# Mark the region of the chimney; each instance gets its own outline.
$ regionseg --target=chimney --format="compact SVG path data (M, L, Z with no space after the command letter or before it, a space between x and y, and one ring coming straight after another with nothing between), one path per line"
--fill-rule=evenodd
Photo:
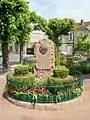
M81 24L80 22L81 26L84 22L83 18L82 20L81 18Z

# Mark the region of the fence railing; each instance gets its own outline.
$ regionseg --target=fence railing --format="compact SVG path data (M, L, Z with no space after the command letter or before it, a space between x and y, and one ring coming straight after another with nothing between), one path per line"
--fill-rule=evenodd
M76 76L76 80L75 81L67 82L68 81L64 82L61 82L61 84L53 85L38 85L32 84L28 82L24 83L23 81L19 83L19 82L20 81L16 80L11 79L9 75L7 75L7 81L6 88L9 95L13 98L17 100L29 102L42 103L55 103L71 100L81 95L83 91L83 82L84 78L82 74L83 73L81 73L77 71L71 71L70 73L71 75L75 75Z

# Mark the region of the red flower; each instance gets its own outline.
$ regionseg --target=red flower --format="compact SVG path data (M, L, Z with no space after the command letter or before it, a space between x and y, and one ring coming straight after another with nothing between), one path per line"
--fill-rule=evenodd
M43 90L42 87L38 87L37 90L37 94L41 94Z
M14 86L10 86L9 91L12 92L14 91Z
M31 87L29 91L31 91L29 92L33 94L35 91L35 87Z
M48 92L49 94L49 90L46 88L44 88L43 92L47 94Z

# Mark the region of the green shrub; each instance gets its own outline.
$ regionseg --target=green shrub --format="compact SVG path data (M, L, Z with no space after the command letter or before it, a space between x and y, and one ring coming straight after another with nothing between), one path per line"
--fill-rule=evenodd
M29 67L29 72L35 73L34 72L34 63L23 63L23 65L28 65Z
M61 91L66 92L64 91L69 91L67 90L71 88L73 83L75 82L76 78L72 76L68 75L68 76L64 78L51 77L50 76L47 80L46 86L50 86L52 87L48 87L50 91L50 93L54 94L55 91L56 93ZM53 86L54 86L54 87L53 88Z
M64 66L59 66L55 68L53 72L53 76L55 77L59 77L62 78L67 77L67 76L69 73L69 69Z
M76 62L72 59L74 58L70 58L69 60L68 58L68 66L67 66L71 72L71 70L76 70L77 72L77 70L83 73L83 74L87 74L90 73L90 60L88 59L84 61L78 61L80 62L76 61Z
M29 72L35 73L34 72L34 66L35 60L35 56L28 56L30 57L26 57L23 59L23 63L21 64L26 65L30 66L29 67Z
M7 78L7 81L9 81L9 83L13 85L17 87L23 87L25 84L25 86L32 85L34 82L35 84L35 75L31 73L24 75L18 75L18 76L14 74L9 74ZM14 83L15 84L13 84L13 83Z
M23 61L24 65L25 64L35 63L36 62L34 54L33 56L29 56L24 58Z
M27 65L19 65L15 67L14 68L14 74L17 75L25 75L29 73L29 66Z
M75 78L77 77L74 77L70 75L68 75L68 76L64 78L51 77L50 76L47 80L46 86L58 86L56 85L61 86L62 83L65 87L65 83L70 84L77 79Z
M72 71L72 76L68 75L67 77L63 78L53 77L49 77L48 79L48 77L41 79L43 78L38 78L36 79L34 74L30 73L26 75L23 75L17 76L14 74L8 74L6 78L7 81L6 88L7 91L11 97L17 100L28 102L32 101L32 97L35 96L36 96L37 103L38 102L49 102L49 104L52 100L52 102L56 102L57 98L61 97L59 102L69 100L74 99L75 95L76 97L80 95L81 95L81 94L83 90L83 78L81 73L77 71ZM49 99L50 98L52 99Z

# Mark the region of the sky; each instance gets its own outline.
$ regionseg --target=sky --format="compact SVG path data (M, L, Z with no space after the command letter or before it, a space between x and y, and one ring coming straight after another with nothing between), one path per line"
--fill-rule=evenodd
M47 19L52 18L58 17L59 18L64 18L64 17L76 19L74 20L79 21L82 19L85 21L90 21L90 11L89 13L90 9L89 11L90 7L90 0L30 0L30 9L37 12L37 14L38 14Z

